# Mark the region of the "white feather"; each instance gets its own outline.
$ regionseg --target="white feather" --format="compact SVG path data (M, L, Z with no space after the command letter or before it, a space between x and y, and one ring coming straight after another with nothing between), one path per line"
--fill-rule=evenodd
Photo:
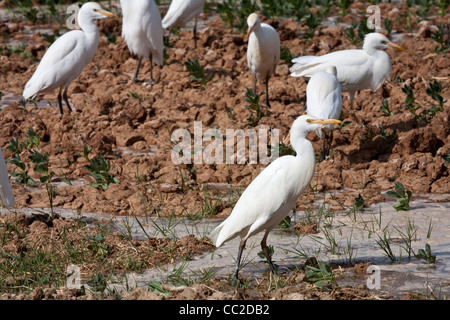
M129 49L132 54L136 54L140 58L147 58L151 55L154 62L160 66L164 64L163 52L164 48L163 41L163 31L160 12L154 0L120 0L123 15L122 36L125 40Z
M186 23L190 21L194 18L199 16L203 9L206 0L173 0L170 5L168 10L162 21L162 25L164 29L169 29L176 26L183 27Z
M6 207L11 207L15 205L15 198L10 185L9 178L8 174L4 157L1 148L0 150L0 196L3 203Z

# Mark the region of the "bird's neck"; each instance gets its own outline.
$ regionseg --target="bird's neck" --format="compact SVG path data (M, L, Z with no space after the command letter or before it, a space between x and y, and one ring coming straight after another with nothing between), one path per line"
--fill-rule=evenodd
M92 19L93 18L87 17L83 16L85 15L79 14L78 15L78 23L83 32L87 33L98 34L98 30L97 26Z
M291 139L291 144L293 148L296 153L296 157L299 159L302 159L306 157L310 157L309 158L308 160L312 160L313 164L315 160L315 156L314 149L310 141L306 139L306 135L302 133L295 136L294 135Z

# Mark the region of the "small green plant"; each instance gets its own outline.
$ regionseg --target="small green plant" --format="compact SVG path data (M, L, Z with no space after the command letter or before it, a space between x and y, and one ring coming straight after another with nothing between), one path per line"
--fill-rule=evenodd
M425 246L425 250L423 249L419 249L417 254L415 254L415 257L427 261L429 264L437 262L436 261L436 255L433 255L429 244L426 244Z
M160 281L154 280L148 284L148 290L162 296L170 296L170 291L162 287L162 283Z
M382 236L378 234L377 235L379 239L380 240L376 240L376 242L384 252L387 257L392 261L397 261L397 258L393 252L391 246L391 239L390 235L386 229L384 229L383 232Z
M53 200L56 195L56 193L51 184L51 180L55 175L54 171L49 171L49 155L46 153L43 154L38 151L33 149L29 149L30 154L29 158L34 164L34 169L33 167L34 172L41 174L40 179L41 183L44 183L46 188L47 194L48 195L52 219L55 215L53 208Z
M353 45L358 46L362 46L364 39L365 35L372 32L373 30L368 28L367 25L366 20L362 20L358 22L352 22L351 26L345 29L344 30L345 35L346 39L350 41Z
M204 67L200 66L200 64L197 58L193 60L192 60L188 58L188 60L185 64L186 68L190 73L190 78L195 81L199 82L201 84L206 88L207 83L212 79L213 75L206 76L205 72Z
M20 57L25 58L32 58L33 56L31 53L31 52L26 51L26 47L25 47L24 43L20 42L17 43L12 45L7 48L11 53L15 53L19 55Z
M140 94L133 92L129 91L127 94L127 98L128 97L135 99L139 101L142 101L142 96Z
M292 60L297 57L291 53L291 52L288 47L285 46L281 48L280 53L280 59L283 60L286 65L290 68L293 64Z
M445 102L447 102L448 101L441 96L442 89L442 85L438 82L435 79L433 83L429 83L429 87L426 90L427 95L429 96L439 104L438 111L444 111L444 107L443 106Z
M416 104L414 94L412 88L405 84L403 85L402 91L406 94L405 101L405 105L403 105L403 107L409 110L414 116L417 122L423 122L428 123L428 119L427 119L425 111L424 111L420 114L416 112L421 108L421 106Z
M445 53L449 52L449 47L450 39L448 39L448 28L450 27L440 24L436 25L438 29L437 31L432 33L431 36L432 40L433 40L439 44L439 46L435 47L435 51L439 53ZM445 39L445 35L447 32L447 39Z
M308 39L312 39L314 36L315 29L321 24L321 19L318 18L315 14L309 13L308 14L305 19L305 23L308 28L305 30L305 34Z
M383 100L382 105L381 107L380 105L380 109L379 111L388 116L391 116L395 114L391 111L387 100Z
M25 18L27 20L33 23L37 22L39 10L33 7L33 2L30 0L21 0L16 4L18 5L15 11L20 14L22 14Z
M88 239L90 243L87 247L90 251L91 250L94 255L99 255L102 259L110 253L109 245L105 243L106 238L105 238L99 231L95 237L88 237Z
M90 286L92 291L96 292L100 292L102 299L104 299L104 292L107 288L107 278L101 273L97 273L97 274L89 279L86 283Z
M393 141L397 133L396 129L393 130L391 134L389 134L387 133L387 129L383 126L381 125L379 129L379 133L383 138L384 139L389 142Z
M256 12L261 10L255 0L224 0L217 4L217 10L221 18L228 26L228 27L237 29L240 32L244 32L247 28L247 18L251 13Z
M450 152L446 155L441 155L441 157L445 162L445 167L447 167L448 168L450 164Z
M446 14L446 10L450 3L448 0L437 0L437 4L438 8L439 8L438 13L443 16Z
M90 160L90 164L85 166L90 172L89 173L94 179L97 182L90 185L97 188L99 187L103 189L103 190L107 190L111 183L120 183L119 179L115 178L110 172L111 167L110 160L105 158L103 154L99 154L91 160ZM87 156L88 161L90 159Z
M322 287L326 286L331 283L337 286L337 282L336 281L330 265L329 263L322 261L318 261L318 264L315 266L308 265L305 269L305 280L309 283L313 284L318 287Z
M265 106L262 106L259 102L260 97L258 94L254 94L252 89L247 88L244 100L251 104L246 106L247 109L257 112L255 114L252 113L248 118L248 122L254 127L257 126L261 118L267 116L267 114L261 109Z
M393 197L397 199L397 204L396 202L393 206L396 210L397 211L408 211L409 209L409 205L412 197L412 193L409 189L405 191L405 189L402 183L396 181L395 186L395 191L391 190L387 191L387 195Z
M350 6L351 5L353 1L351 0L338 0L336 4L339 8L339 15L344 16L347 14L347 11Z
M29 185L33 185L34 184L34 180L28 175L29 170L28 170L26 165L21 159L19 154L15 153L14 153L10 160L7 161L17 166L20 170L21 171L15 171L11 173L11 176L16 178L15 182L19 184L22 184L25 188Z
M384 28L387 32L389 37L391 35L392 29L392 22L389 18L385 18L383 24L384 22Z

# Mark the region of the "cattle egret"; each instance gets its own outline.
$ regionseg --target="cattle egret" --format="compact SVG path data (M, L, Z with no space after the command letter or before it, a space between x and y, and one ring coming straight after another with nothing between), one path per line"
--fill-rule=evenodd
M6 207L11 207L15 205L15 198L10 185L9 178L6 166L4 157L2 152L0 148L0 196L3 203Z
M269 233L291 210L300 195L309 184L313 176L315 167L315 154L312 144L306 138L307 133L312 130L316 130L324 126L341 123L335 119L320 119L307 115L302 115L294 121L290 133L291 145L296 152L296 156L289 155L278 158L263 170L252 182L242 194L229 217L214 229L210 236L217 248L224 243L238 236L241 238L234 276L237 280L242 253L248 238L264 230L266 230L261 243L261 247L269 264L269 268L272 273L276 271L269 255L266 241Z
M153 61L161 67L164 63L163 52L164 48L163 39L163 31L160 12L154 0L120 0L123 14L122 37L124 38L131 53L137 55L139 59L136 71L134 76L133 81L137 81L142 58L150 58L150 84L154 83L153 76Z
M350 107L350 111L353 115L353 101L356 91L367 89L378 90L390 75L392 69L389 55L383 50L390 47L403 51L407 51L398 45L389 41L387 37L380 33L370 33L365 36L364 40L363 49L343 50L334 52L320 56L304 56L296 58L291 61L295 63L290 69L291 76L296 77L310 77L318 70L322 70L322 65L334 65L337 69L337 78L341 85L342 92L349 92Z
M195 18L194 29L193 27L194 43L196 49L197 47L197 26L198 18L203 9L206 0L173 0L170 5L168 10L162 21L162 25L164 29L170 29L174 27L182 27L188 22Z
M77 16L79 26L82 30L74 30L66 33L55 41L45 53L31 79L26 84L23 93L25 100L36 97L37 93L51 91L59 87L58 101L61 114L63 113L61 94L64 89L62 96L70 111L71 109L67 95L67 89L73 79L80 75L84 68L93 58L98 47L99 37L99 32L97 27L93 20L108 17L118 17L115 15L102 9L98 3L88 2L83 5L80 9Z
M264 81L266 86L266 103L268 107L270 107L268 95L268 84L270 76L274 73L278 64L280 57L280 39L276 30L271 26L261 22L257 14L253 13L247 18L248 30L247 34L248 38L247 60L249 68L254 73L254 94L256 94L256 87L257 81Z
M326 118L339 120L342 108L342 98L341 87L336 77L337 71L335 66L324 66L325 71L319 71L313 74L308 83L306 91L306 96L307 114L320 119ZM329 154L333 137L333 124L326 127L317 129L316 132L319 137L323 139L323 146L321 160L324 160ZM327 130L331 133L328 135Z

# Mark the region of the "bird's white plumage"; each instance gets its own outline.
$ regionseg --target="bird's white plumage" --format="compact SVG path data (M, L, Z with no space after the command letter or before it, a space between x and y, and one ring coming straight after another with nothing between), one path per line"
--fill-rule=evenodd
M77 16L78 24L81 29L68 32L56 40L50 47L44 55L41 61L30 80L26 83L23 94L25 100L35 97L39 93L53 90L59 87L58 101L61 115L63 112L61 93L69 109L71 109L67 94L67 90L72 80L78 76L82 72L84 68L93 58L98 47L99 35L98 29L93 20L105 18L106 16L117 17L113 14L102 9L98 3L88 2L83 5L80 9Z
M249 68L256 76L259 81L266 81L275 71L280 59L280 39L276 30L271 26L265 23L261 23L258 16L253 12L248 18L247 22L249 26L249 35L247 53L247 60Z
M324 67L324 71L318 71L312 75L308 83L306 91L306 104L307 106L306 113L320 119L339 119L342 108L342 98L341 87L336 77L337 71L335 66L331 66L321 65ZM321 128L316 131L319 137L322 138L322 130ZM327 127L332 129L332 124Z
M10 185L9 178L8 174L4 157L1 148L0 150L0 196L3 203L6 207L11 207L15 205L15 198Z
M129 49L132 54L136 54L140 58L147 58L151 55L154 62L160 66L164 64L163 52L164 48L163 39L163 30L160 12L154 0L120 0L123 15L122 36L125 40Z
M199 16L203 9L206 0L173 0L170 5L168 10L162 21L162 25L164 29L175 27L182 27L188 22L194 18Z
M81 7L78 13L78 23L81 29L68 32L57 39L49 48L44 55L32 77L26 84L23 93L25 99L33 98L40 92L50 91L57 88L67 88L73 79L77 77L88 63L92 60L98 47L99 35L98 29L93 20L105 18L105 12L98 3L87 2Z
M275 160L260 173L245 190L239 199L229 217L211 232L210 236L217 247L238 236L244 239L256 234L263 230L269 231L277 225L290 211L300 195L308 185L314 174L315 158L313 146L306 138L308 131L319 129L322 125L308 123L307 119L317 119L308 115L303 115L294 121L290 131L291 144L296 152L297 156L284 156Z
M323 65L334 65L337 69L337 78L341 85L341 90L354 95L355 91L366 89L371 89L375 91L383 84L390 75L392 69L389 55L384 50L390 46L400 50L405 50L400 47L393 44L383 35L379 33L370 33L365 36L363 49L343 50L334 52L320 56L304 56L293 59L294 65L290 68L291 76L296 77L311 77L316 71L321 71Z

